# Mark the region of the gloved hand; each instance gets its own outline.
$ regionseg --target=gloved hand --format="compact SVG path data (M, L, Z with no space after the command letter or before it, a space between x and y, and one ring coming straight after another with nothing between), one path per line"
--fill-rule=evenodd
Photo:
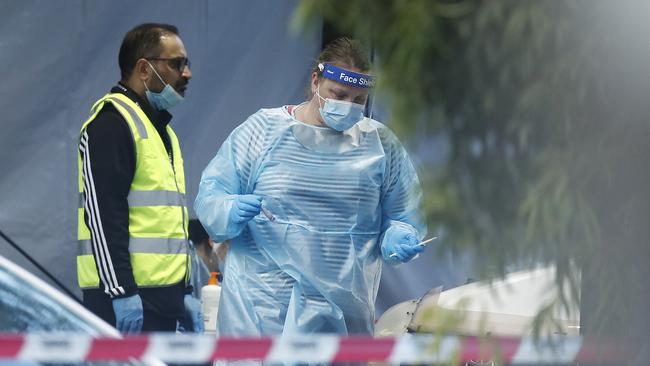
M143 308L142 301L139 295L136 294L131 296L123 298L117 298L112 300L112 304L116 319L116 327L120 332L127 333L135 333L140 332L143 324Z
M405 225L394 225L386 230L381 245L382 256L387 263L394 264L401 262L404 263L409 261L419 253L425 250L423 246L418 245L419 241L412 229ZM391 256L391 254L397 254L395 255Z
M262 197L257 195L239 195L234 198L232 207L229 213L229 220L240 232L247 222L260 213L262 204Z
M186 294L184 297L185 314L183 318L179 320L179 330L184 331L192 331L196 333L203 333L203 320L200 301L195 298L190 294Z

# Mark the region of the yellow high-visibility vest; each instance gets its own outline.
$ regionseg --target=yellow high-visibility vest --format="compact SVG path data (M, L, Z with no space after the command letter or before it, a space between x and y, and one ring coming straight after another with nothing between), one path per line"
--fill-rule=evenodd
M112 103L127 123L132 133L136 155L136 164L135 173L128 197L129 215L129 245L130 257L134 278L138 287L158 287L177 284L188 276L187 212L185 194L185 182L182 155L177 137L170 126L166 127L171 141L173 156L173 167L161 138L151 122L139 106L125 95L118 93L108 93L93 105L90 118L81 127L81 137L87 127L96 117L106 103ZM84 220L84 208L85 198L81 156L79 152L78 157L78 173L80 200L78 211L78 243L77 270L79 286L83 289L98 288L100 284L100 276L93 253L93 245L98 244L91 240L91 233Z

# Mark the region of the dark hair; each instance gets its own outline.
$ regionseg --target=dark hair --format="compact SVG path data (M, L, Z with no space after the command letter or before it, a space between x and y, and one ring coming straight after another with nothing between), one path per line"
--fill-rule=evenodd
M209 237L206 231L198 219L190 219L189 222L189 231L188 235L190 240L197 246L208 242Z
M318 68L318 63L328 63L345 68L348 67L356 68L365 73L370 70L370 64L366 50L364 48L359 41L345 37L341 37L328 44L322 51L317 59L313 69L319 76L323 73Z
M132 73L137 61L142 58L159 57L162 51L161 49L160 38L164 36L175 35L179 35L178 29L173 25L154 23L146 23L137 26L132 29L125 35L120 48L118 61L121 73L122 80L128 79Z

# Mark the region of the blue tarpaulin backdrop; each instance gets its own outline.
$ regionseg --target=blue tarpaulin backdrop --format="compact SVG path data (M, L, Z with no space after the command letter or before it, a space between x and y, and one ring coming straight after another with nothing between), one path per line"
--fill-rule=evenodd
M296 1L168 1L88 1L0 0L0 65L3 75L0 90L0 228L67 286L77 292L75 266L77 187L77 143L79 128L88 115L89 107L118 81L117 53L123 36L131 27L144 22L166 22L178 27L192 63L193 78L190 82L185 102L172 110L174 117L172 124L180 139L185 159L189 202L193 202L202 170L207 165L231 130L260 108L298 103L303 100L311 66L321 47L321 24L315 24L312 32L292 33L289 28ZM432 249L415 262L393 269L385 265L378 303L378 315L390 305L420 296L429 288L440 285L456 285L465 280L454 268L451 259L438 257ZM36 270L3 240L0 244L0 253L38 274Z

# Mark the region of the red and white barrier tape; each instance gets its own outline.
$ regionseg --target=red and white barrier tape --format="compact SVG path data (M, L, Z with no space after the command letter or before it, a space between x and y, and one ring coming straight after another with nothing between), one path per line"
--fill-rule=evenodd
M631 359L639 349L629 342L605 342L576 337L564 337L536 342L529 338L496 338L484 340L474 337L467 337L420 335L407 335L397 338L348 337L342 338L332 335L304 335L297 337L263 338L217 338L207 335L190 335L166 333L157 333L129 336L123 339L99 338L77 333L36 333L27 335L11 334L0 334L0 359L8 359L63 363L71 363L85 361L120 361L155 358L168 363L202 363L218 360L256 360L274 363L285 362L323 363L344 362L376 362L429 364L455 360L462 362L496 359L508 364L561 364L603 362L618 363Z

